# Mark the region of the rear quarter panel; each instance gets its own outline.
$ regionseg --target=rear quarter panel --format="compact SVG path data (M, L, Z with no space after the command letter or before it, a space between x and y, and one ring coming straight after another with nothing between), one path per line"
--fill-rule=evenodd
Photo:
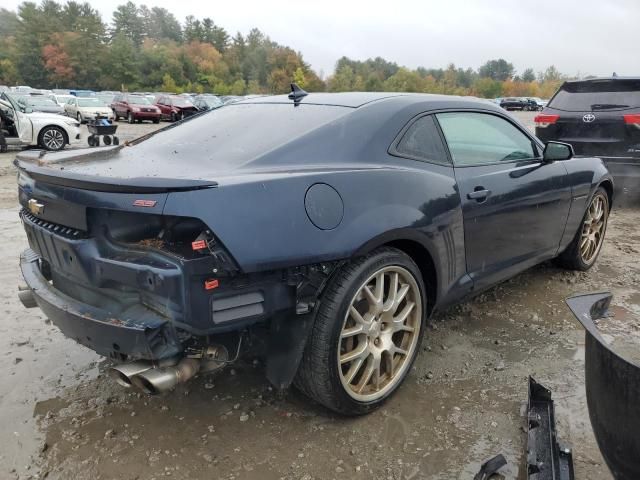
M401 159L392 159L397 163L395 167L347 169L307 172L290 172L285 175L255 174L236 179L220 179L220 187L208 190L170 193L163 214L198 216L210 227L246 273L350 258L392 239L410 239L426 247L434 260L439 278L438 291L447 290L464 272L464 249L460 201L451 168ZM310 221L305 208L305 196L308 188L317 183L330 184L340 195L343 205L343 217L338 226L330 230L320 230ZM402 162L421 163L410 168Z

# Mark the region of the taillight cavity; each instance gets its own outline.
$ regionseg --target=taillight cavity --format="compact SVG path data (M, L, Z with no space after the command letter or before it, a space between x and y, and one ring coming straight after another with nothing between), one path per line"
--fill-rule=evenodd
M534 118L535 126L537 127L544 128L556 123L560 116L556 114L539 114Z
M624 116L623 114L625 124L628 125L633 126L639 129L640 129L640 114L625 114Z

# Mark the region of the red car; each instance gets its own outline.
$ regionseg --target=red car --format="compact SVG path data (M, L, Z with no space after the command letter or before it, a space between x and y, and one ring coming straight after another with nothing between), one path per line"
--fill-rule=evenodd
M159 108L162 113L162 118L167 120L174 121L181 120L198 112L198 110L190 99L179 95L161 95L156 98L155 106Z
M134 123L135 121L150 120L154 123L159 123L161 116L161 112L146 96L134 94L123 93L115 96L111 106L116 122L121 117L126 118L129 123Z

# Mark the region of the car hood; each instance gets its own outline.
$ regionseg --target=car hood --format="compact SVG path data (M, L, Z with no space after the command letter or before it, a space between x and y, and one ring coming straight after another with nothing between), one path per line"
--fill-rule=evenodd
M97 112L104 113L111 113L112 110L108 107L78 107L78 110L83 113L93 113Z
M73 120L61 114L50 113L44 112L33 112L27 114L26 113L27 117L33 120L54 121L62 121L66 120L71 121Z

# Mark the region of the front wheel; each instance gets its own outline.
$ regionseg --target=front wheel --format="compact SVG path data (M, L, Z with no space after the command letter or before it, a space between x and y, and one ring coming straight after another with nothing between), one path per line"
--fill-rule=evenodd
M63 149L67 142L66 138L65 133L61 128L53 126L45 127L39 134L38 144L43 148L50 151L58 151Z
M345 415L359 415L367 413L378 407L396 391L407 375L419 349L426 316L426 301L425 288L419 269L409 256L396 249L382 248L340 269L328 285L322 297L315 321L295 381L296 386L308 396L330 409Z
M607 226L609 213L610 212L608 195L604 188L599 187L594 194L585 213L581 223L572 242L562 254L558 258L558 263L565 268L573 270L585 271L591 268L599 255L603 244Z

